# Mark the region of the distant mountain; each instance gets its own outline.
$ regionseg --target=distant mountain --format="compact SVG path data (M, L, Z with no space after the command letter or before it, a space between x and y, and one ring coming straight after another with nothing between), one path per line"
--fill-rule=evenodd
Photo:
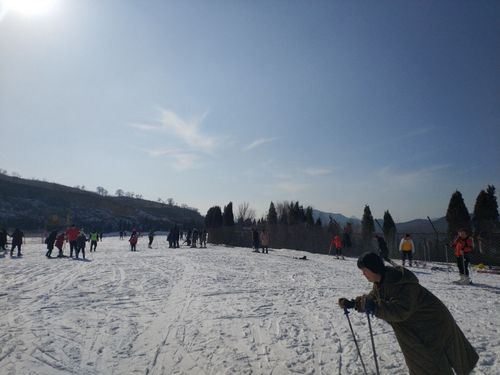
M313 209L313 217L316 221L319 217L324 226L325 225L329 223L330 219L330 217L338 223L343 226L348 222L350 222L354 225L360 224L361 220L355 217L347 217L341 214L337 213L332 213L324 212L319 210Z
M427 219L416 219L406 222L400 223L396 223L396 226L398 233L434 233L434 229L430 223ZM446 233L448 226L445 216L437 219L431 219L434 226L439 233Z
M0 174L0 224L9 228L18 227L24 230L37 230L55 228L62 228L72 223L87 229L93 228L104 231L117 231L121 229L129 230L134 226L143 230L165 230L176 224L187 227L203 225L203 218L196 210L147 200L127 197L102 196L95 193L54 183L19 178Z
M398 233L434 233L434 230L427 219L415 219L407 222L396 223L396 228ZM361 220L355 217L347 217L338 213L329 213L313 209L313 216L315 220L319 217L324 225L328 224L330 216L338 223L343 226L348 222L351 222L354 226L361 225ZM447 224L445 216L437 219L432 219L434 226L439 233L447 233ZM375 223L375 232L381 232L379 226ZM376 219L382 227L383 225L383 219Z

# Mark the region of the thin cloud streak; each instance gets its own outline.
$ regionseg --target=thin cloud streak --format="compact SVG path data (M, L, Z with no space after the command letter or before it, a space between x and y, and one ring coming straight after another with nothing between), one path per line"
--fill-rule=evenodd
M256 140L243 148L243 151L247 152L248 151L267 143L270 143L278 139L274 137L272 138L261 138Z
M198 117L195 117L189 120L184 119L171 110L161 110L161 115L160 124L156 125L152 124L136 123L128 125L140 131L149 132L163 132L184 142L187 146L199 151L209 154L213 153L217 147L219 143L215 137L204 134L200 130L202 123L208 114L208 111Z
M182 150L176 149L157 149L155 150L146 150L149 155L153 157L168 157L170 160L170 165L175 169L179 171L187 170L188 169L192 169L196 166L196 162L200 159L199 156L193 153Z
M404 186L408 187L421 185L424 181L435 175L435 173L448 169L452 165L448 164L442 164L438 165L434 165L422 168L414 171L396 172L391 170L391 166L386 166L381 169L378 173L379 178L384 181L388 181L394 183L399 186Z

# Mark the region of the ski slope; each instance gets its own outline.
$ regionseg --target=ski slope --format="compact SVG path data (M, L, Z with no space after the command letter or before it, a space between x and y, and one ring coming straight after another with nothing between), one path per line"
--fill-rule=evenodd
M147 249L147 237L140 238L137 253L130 252L127 241L109 237L98 243L97 253L87 254L88 261L44 258L45 248L40 239L29 239L23 249L24 258L0 257L0 374L149 374L363 374L345 316L336 303L339 297L352 297L369 290L370 286L356 266L355 259L338 260L332 257L287 250L270 250L269 255L252 253L250 249L211 246L207 249L168 249L165 237L156 237L152 249ZM475 286L457 286L450 282L458 278L456 273L413 268L422 284L443 300L481 357L475 374L500 374L500 276L473 273ZM407 374L407 369L391 328L384 321L372 319L381 374ZM365 363L372 374L375 370L366 317L353 311L350 316L357 335ZM307 261L292 258L307 255Z

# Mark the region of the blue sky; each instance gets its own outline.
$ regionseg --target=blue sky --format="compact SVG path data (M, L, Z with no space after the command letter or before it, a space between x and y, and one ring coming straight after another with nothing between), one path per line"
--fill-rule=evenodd
M378 218L387 208L398 222L424 216L444 216L452 192L461 190L471 211L477 194L490 183L500 188L500 2L496 1L270 1L54 0L55 6L46 13L30 17L8 9L3 0L2 9L0 24L0 168L19 174L73 186L84 184L89 191L103 185L111 194L120 188L152 199L173 197L175 201L199 208L203 215L211 205L248 202L260 215L266 212L270 201L295 200L322 210L360 217L366 203Z

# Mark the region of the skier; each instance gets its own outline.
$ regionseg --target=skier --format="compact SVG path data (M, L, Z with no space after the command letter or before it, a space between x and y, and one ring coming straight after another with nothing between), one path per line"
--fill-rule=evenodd
M468 235L466 229L460 229L457 236L451 245L455 250L455 255L457 258L457 265L459 270L460 278L456 283L466 285L471 283L469 276L469 272L470 254L473 249L473 244L472 240Z
M186 236L186 240L183 242L186 243L188 247L189 246L191 245L191 238L192 232L190 228L187 232Z
M76 242L77 242L76 246L75 255L75 259L78 259L80 251L82 252L82 256L84 260L85 258L85 250L87 239L85 234L83 228L82 228L77 238Z
M73 257L73 251L77 252L76 251L77 241L76 243L77 237L78 237L80 232L78 228L73 223L70 228L67 229L66 233L67 241L69 242L70 248L70 257Z
M22 256L21 249L21 247L23 242L24 234L20 229L16 228L10 237L12 238L11 249L10 254L12 257L14 249L17 247L17 257Z
M152 230L151 229L148 235L148 240L149 240L148 244L148 248L152 249L152 245L154 238L155 232Z
M55 240L56 242L57 235L58 233L56 229L49 234L45 240L45 244L47 245L47 251L45 255L49 258L51 257L52 249L53 251Z
M256 228L254 228L252 232L252 237L254 252L260 253L259 252L260 243L259 234Z
M174 233L173 238L174 242L173 245L174 248L178 248L180 247L179 242L180 237L180 233L179 229L177 225L175 225L174 228Z
M342 240L340 236L338 234L334 236L332 245L335 247L336 254L336 258L339 259L339 257L342 257L343 261L345 259L343 255L342 254Z
M447 308L435 295L419 284L417 277L410 270L400 267L386 267L381 257L374 253L365 253L358 260L358 266L367 280L373 283L372 291L368 294L357 297L350 301L345 298L338 299L341 308L355 308L358 312L371 313L391 325L404 356L410 375L424 375L437 374L452 375L454 370L456 374L461 375L469 374L475 366L478 360L478 354L464 335Z
M400 241L399 250L401 252L402 258L402 265L404 268L406 258L408 258L410 268L412 266L413 254L415 250L414 242L413 241L410 236L411 235L407 233Z
M124 239L124 232L123 231L119 231L119 239L122 240Z
M131 251L136 251L136 247L138 240L138 236L136 232L137 231L132 231L131 237L129 238L129 242L131 247Z
M8 235L6 229L2 227L0 230L0 249L5 251L6 250L7 238Z
M97 243L99 239L99 235L97 231L93 230L90 233L89 237L90 241L90 252L94 251L94 252L96 251Z
M206 229L204 229L201 231L200 238L200 247L202 248L206 248L207 242L208 233Z
M268 254L268 249L270 241L269 231L268 233L266 230L267 229L263 229L260 235L260 245L262 249L262 253L264 253Z
M197 247L196 244L198 240L198 232L196 228L194 228L192 233L192 237L191 248L195 248Z
M55 246L59 251L58 256L59 258L64 257L63 252L63 248L65 237L65 236L64 232L58 235L55 242Z

